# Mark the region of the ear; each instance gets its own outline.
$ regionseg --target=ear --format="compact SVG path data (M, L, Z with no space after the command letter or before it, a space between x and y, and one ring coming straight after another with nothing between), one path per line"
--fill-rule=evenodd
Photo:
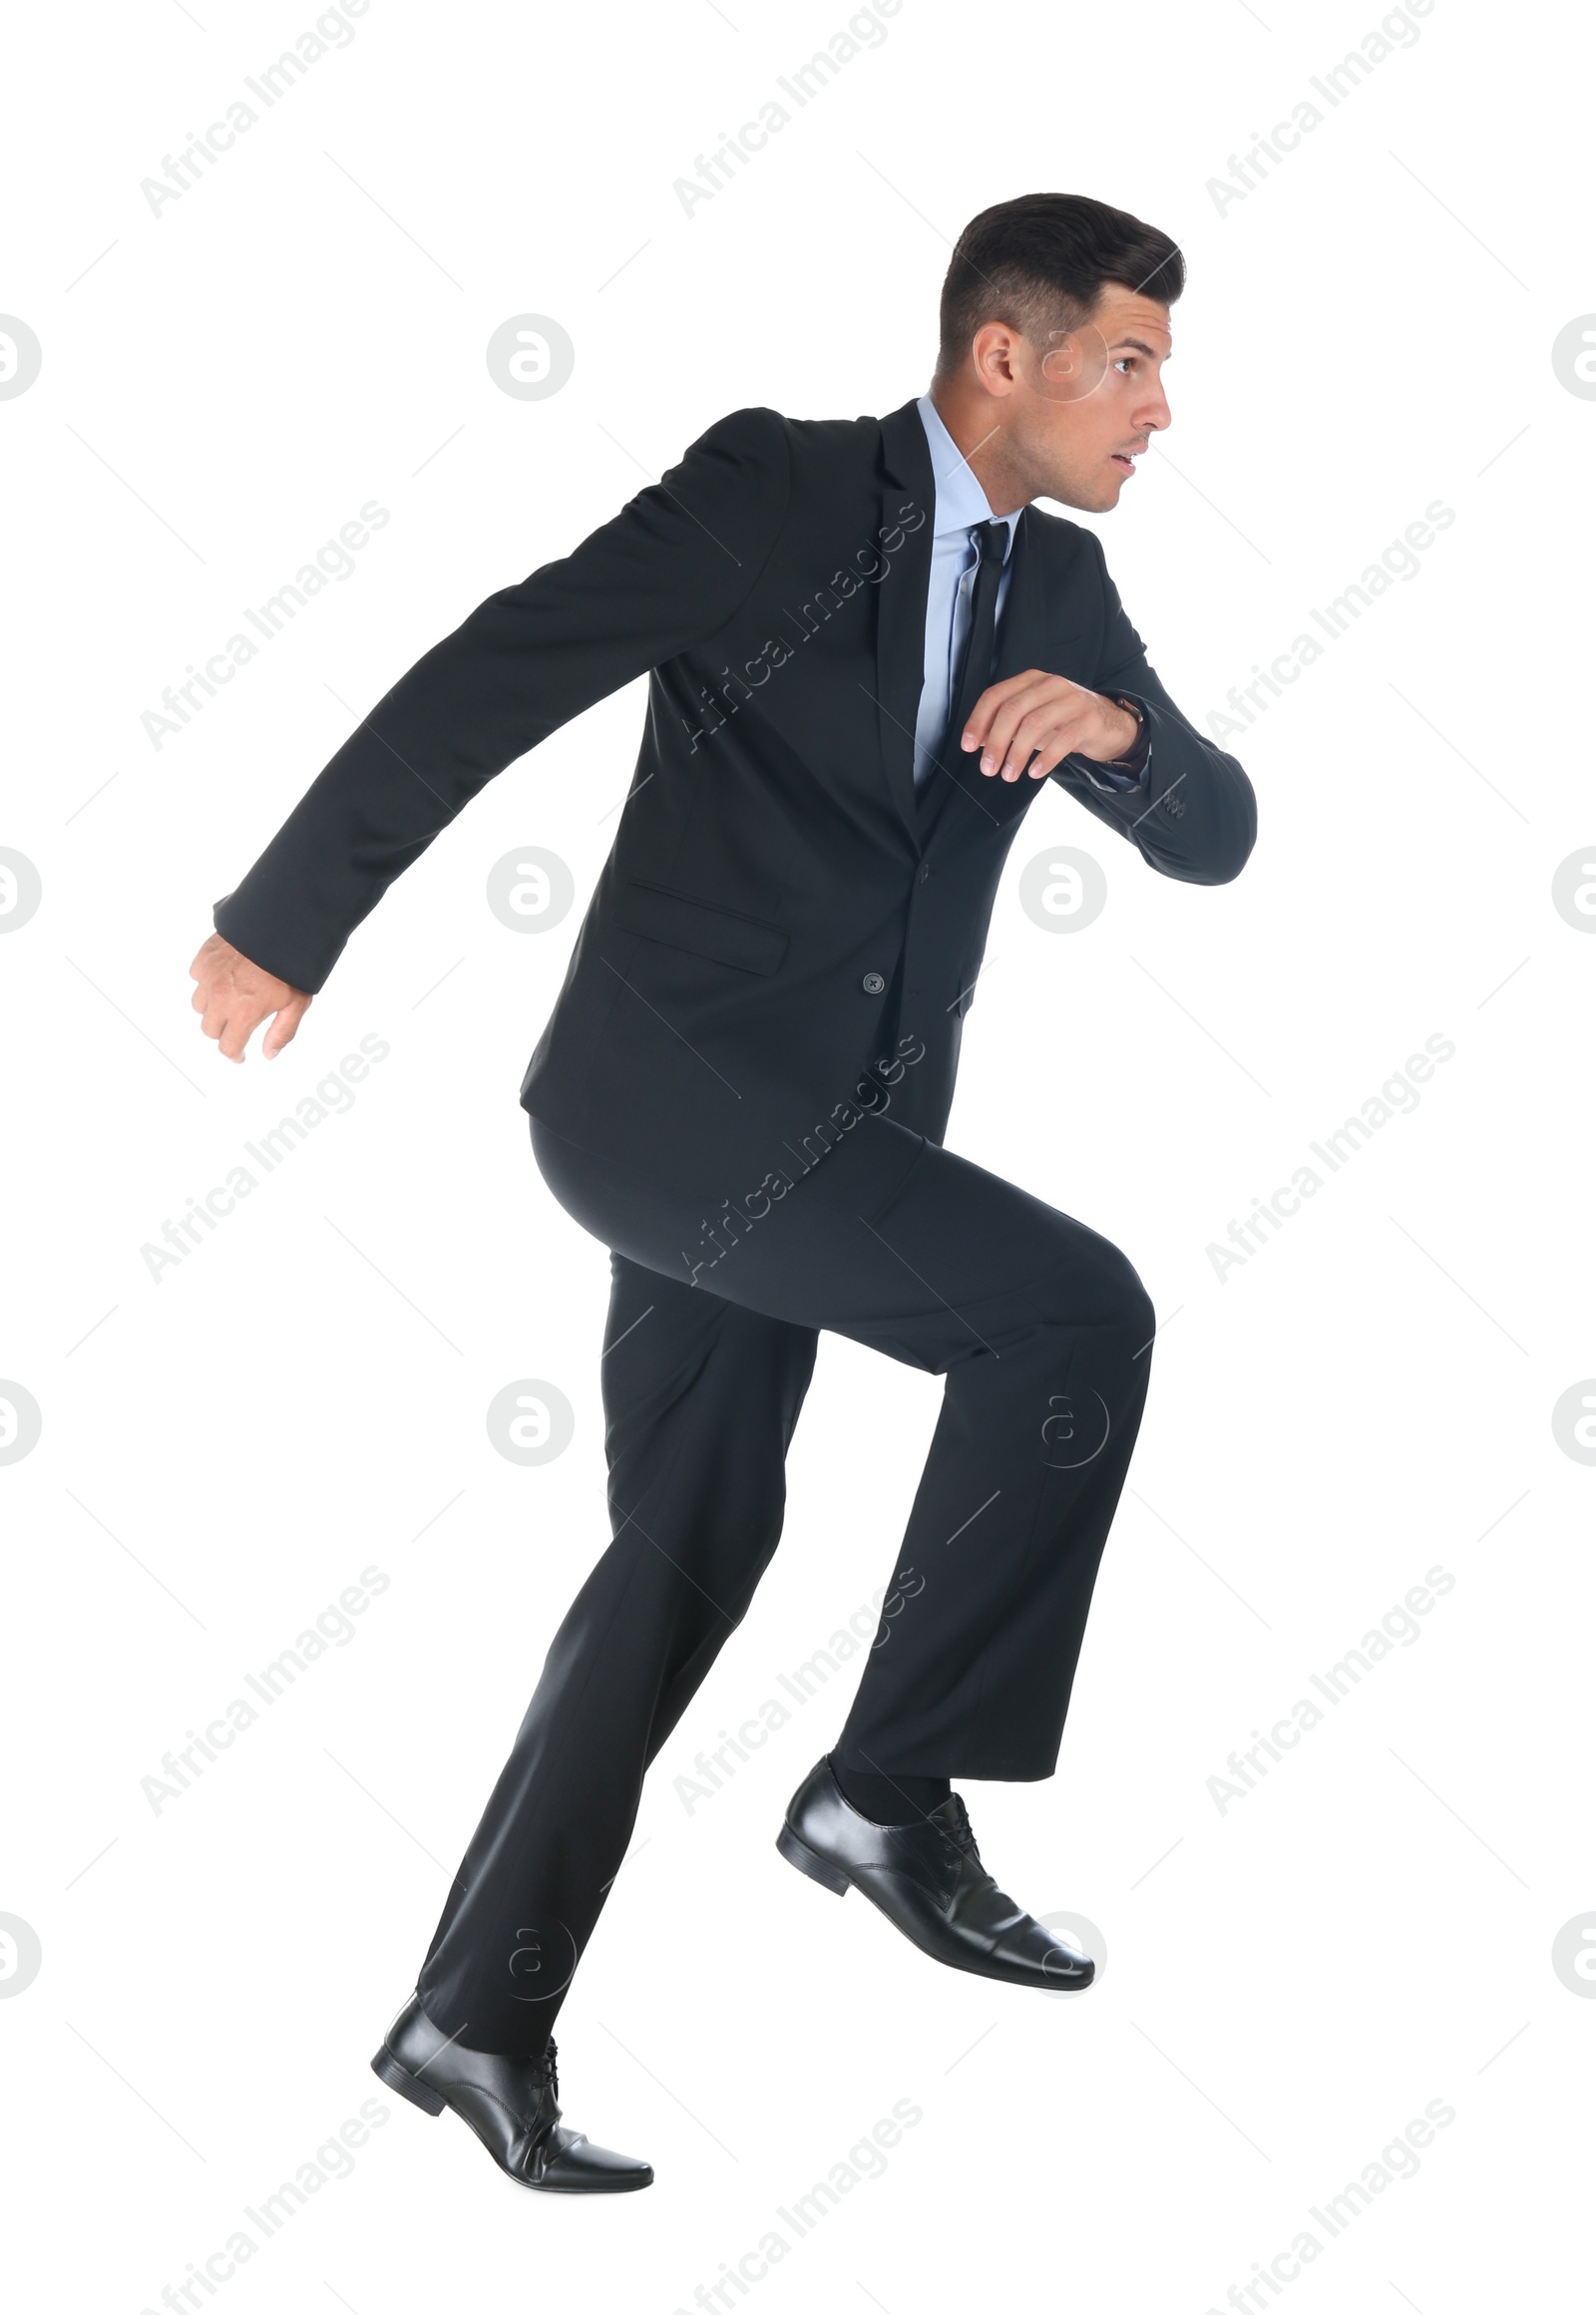
M979 382L990 393L1003 397L1014 391L1020 380L1023 342L1020 333L1008 323L995 321L982 325L972 344L973 366Z

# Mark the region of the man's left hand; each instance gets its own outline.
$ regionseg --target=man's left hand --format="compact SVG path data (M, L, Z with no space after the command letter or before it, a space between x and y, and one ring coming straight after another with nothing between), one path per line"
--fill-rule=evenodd
M1133 748L1139 728L1136 717L1116 703L1061 676L1031 669L995 683L981 695L961 737L964 751L982 748L981 773L1014 782L1027 767L1033 780L1047 776L1067 755L1078 754L1096 762L1113 763Z

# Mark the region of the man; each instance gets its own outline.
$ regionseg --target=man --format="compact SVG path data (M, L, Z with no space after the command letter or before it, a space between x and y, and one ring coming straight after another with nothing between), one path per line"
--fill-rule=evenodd
M1090 531L1035 511L1036 497L1106 513L1169 412L1160 379L1185 266L1168 236L1089 198L1039 193L987 210L965 229L946 277L932 391L880 421L793 422L766 408L733 412L573 554L490 598L403 677L329 763L215 919L193 968L203 1029L235 1060L263 1020L267 1055L285 1045L356 925L486 781L588 705L647 670L648 724L619 829L522 1088L538 1163L559 1200L613 1252L603 1383L613 1540L569 1611L407 2003L372 2064L424 2112L457 2111L520 2183L547 2190L626 2190L653 2174L561 2124L550 2028L627 1846L644 1772L744 1611L781 1532L784 1459L825 1328L947 1378L941 1414L868 1663L840 1738L795 1794L777 1840L782 1856L828 1891L860 1890L926 1955L1028 1988L1087 1984L1092 1964L1004 1896L983 1866L954 1777L1036 1779L1052 1774L1096 1570L1140 1421L1156 1320L1131 1263L1093 1231L940 1146L1000 868L1038 780L1049 776L1162 874L1204 885L1235 878L1255 841L1254 795L1241 766L1197 735L1151 670Z

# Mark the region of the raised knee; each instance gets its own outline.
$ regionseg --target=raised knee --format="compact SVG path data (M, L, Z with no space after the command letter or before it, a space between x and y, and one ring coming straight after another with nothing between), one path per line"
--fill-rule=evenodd
M1051 1275L1046 1314L1051 1324L1069 1330L1083 1325L1106 1328L1134 1336L1134 1350L1149 1342L1157 1327L1153 1302L1129 1258L1108 1240L1095 1237L1078 1259Z
M1122 1299L1123 1321L1135 1335L1137 1348L1150 1344L1157 1327L1156 1312L1151 1298L1134 1268L1125 1257L1121 1256L1123 1275L1120 1291Z

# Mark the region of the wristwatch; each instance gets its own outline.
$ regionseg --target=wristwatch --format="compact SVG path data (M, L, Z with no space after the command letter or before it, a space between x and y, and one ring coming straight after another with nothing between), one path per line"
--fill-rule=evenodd
M1126 765L1127 759L1139 753L1147 732L1147 718L1145 708L1134 698L1121 695L1111 695L1115 704L1133 715L1137 725L1137 732L1129 746L1119 758L1112 760L1117 765Z
M1134 716L1138 728L1129 748L1118 758L1096 764L1090 759L1078 758L1087 781L1102 794L1122 797L1140 788L1147 780L1150 755L1150 726L1145 709L1136 699L1119 695L1104 695Z

